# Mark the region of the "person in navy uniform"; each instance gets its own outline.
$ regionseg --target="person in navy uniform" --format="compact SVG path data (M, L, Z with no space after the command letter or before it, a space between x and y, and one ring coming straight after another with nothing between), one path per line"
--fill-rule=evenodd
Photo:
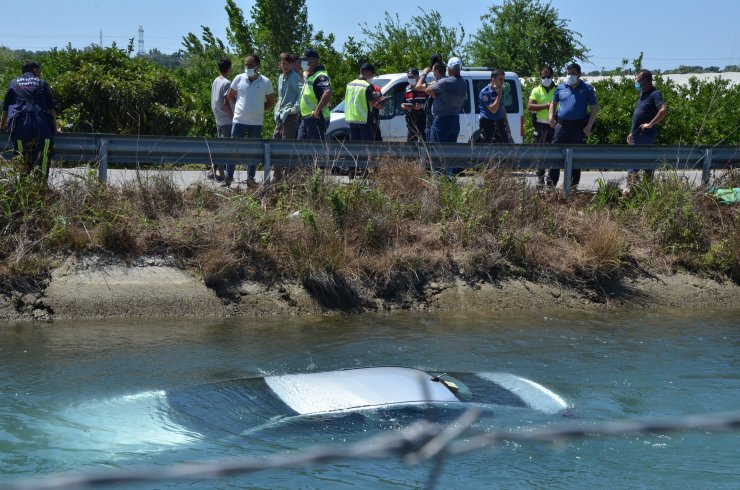
M405 90L404 97L404 102L400 105L405 112L405 116L408 133L407 134L407 142L426 141L425 128L426 130L426 116L424 108L427 98L427 94L423 91L415 89L419 76L419 69L415 67L409 70L407 75L409 83Z
M581 74L581 67L575 62L566 67L568 80L557 87L549 109L549 126L555 129L552 144L585 144L587 137L591 133L598 111L598 106L595 92L592 86L580 80ZM560 173L559 169L551 169L548 185L553 187L557 185ZM581 169L573 169L571 185L574 191L580 183ZM555 117L556 110L558 118L556 123Z
M655 144L657 136L657 125L664 119L668 111L667 107L663 99L661 92L657 90L653 84L653 77L651 72L645 69L641 69L635 75L635 88L640 92L633 115L631 132L627 135L627 143L632 145ZM625 193L630 194L630 185L634 179L637 170L631 169L628 172L627 186L624 190ZM645 173L646 178L652 178L654 170L646 168Z
M479 125L480 135L479 142L488 143L506 144L512 141L511 131L508 123L508 119L503 100L504 96L505 72L495 68L491 73L490 83L483 88L479 95Z
M55 98L48 84L40 78L40 64L34 61L26 61L22 66L22 76L11 80L3 102L3 111L0 120L0 129L8 129L13 147L24 160L27 172L31 174L35 169L39 170L44 179L48 178L53 145L53 136L57 131L56 116L58 108Z

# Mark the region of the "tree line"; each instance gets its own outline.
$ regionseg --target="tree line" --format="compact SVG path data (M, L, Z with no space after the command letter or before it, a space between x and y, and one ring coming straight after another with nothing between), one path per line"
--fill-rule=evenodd
M261 72L275 81L280 51L299 53L309 45L318 51L332 78L335 105L343 98L346 84L356 77L360 64L371 61L379 73L405 72L412 66L424 67L431 53L460 56L468 65L504 68L525 77L536 77L541 66L550 65L558 74L572 59L588 60L589 50L580 40L580 36L550 3L537 0L506 0L503 4L489 6L481 17L482 26L470 36L461 24L447 24L438 11L420 9L408 19L386 12L384 22L375 25L361 24L362 39L351 37L337 49L334 34L316 31L309 22L305 0L256 0L248 15L232 0L225 0L226 40L219 39L207 25L199 34L189 33L183 36L183 48L176 57L154 50L144 56L134 56L134 40L125 47L55 48L46 52L16 52L0 47L0 82L5 86L18 72L23 58L34 58L42 64L42 75L54 88L62 110L60 121L65 131L204 136L215 135L215 126L210 108L210 85L217 74L216 61L228 55L238 69L245 54L258 53L263 60ZM705 81L694 80L685 86L656 77L671 112L659 139L667 143L736 143L739 139L738 87L723 80ZM621 143L629 128L629 118L636 95L626 60L609 74L624 74L623 80L603 80L595 83L601 108L598 125L591 139L603 143ZM264 135L272 134L272 117L265 117ZM524 98L531 87L525 82ZM641 55L632 67L641 66Z

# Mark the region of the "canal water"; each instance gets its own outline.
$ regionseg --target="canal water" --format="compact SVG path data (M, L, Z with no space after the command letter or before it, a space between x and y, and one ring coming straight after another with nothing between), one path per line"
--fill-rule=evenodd
M740 409L740 311L643 311L627 313L501 313L439 314L401 313L330 317L188 320L109 320L0 325L0 488L31 477L42 477L65 472L150 467L190 461L300 453L313 444L344 445L403 427L413 419L396 413L370 412L362 417L260 427L246 427L241 415L246 398L220 388L225 380L262 375L312 372L355 367L398 365L442 372L507 372L535 381L561 396L570 408L558 414L544 414L527 408L493 407L475 424L475 431L521 431L567 423L590 423L615 419L654 418ZM740 432L702 431L589 438L557 443L507 443L445 460L437 488L593 488L606 485L615 488L740 488ZM390 458L377 460L346 460L298 470L274 470L210 480L121 485L112 488L415 488L426 486L433 465L412 465ZM169 393L192 393L197 415L177 416L167 402Z

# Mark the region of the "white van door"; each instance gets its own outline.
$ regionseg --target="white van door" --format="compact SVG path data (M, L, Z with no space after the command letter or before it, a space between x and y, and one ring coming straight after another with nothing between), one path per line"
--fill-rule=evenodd
M408 84L408 81L399 81L389 87L384 91L384 95L387 97L380 111L380 125L383 141L406 142L408 133L405 116L405 112L402 108L401 105L404 100L404 95L405 89Z

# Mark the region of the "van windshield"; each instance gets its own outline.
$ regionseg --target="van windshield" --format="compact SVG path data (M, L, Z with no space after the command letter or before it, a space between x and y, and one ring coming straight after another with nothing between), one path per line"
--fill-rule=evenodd
M390 79L384 78L377 78L373 79L372 83L382 89L386 85L387 85ZM344 100L343 100L333 108L331 112L344 113Z

